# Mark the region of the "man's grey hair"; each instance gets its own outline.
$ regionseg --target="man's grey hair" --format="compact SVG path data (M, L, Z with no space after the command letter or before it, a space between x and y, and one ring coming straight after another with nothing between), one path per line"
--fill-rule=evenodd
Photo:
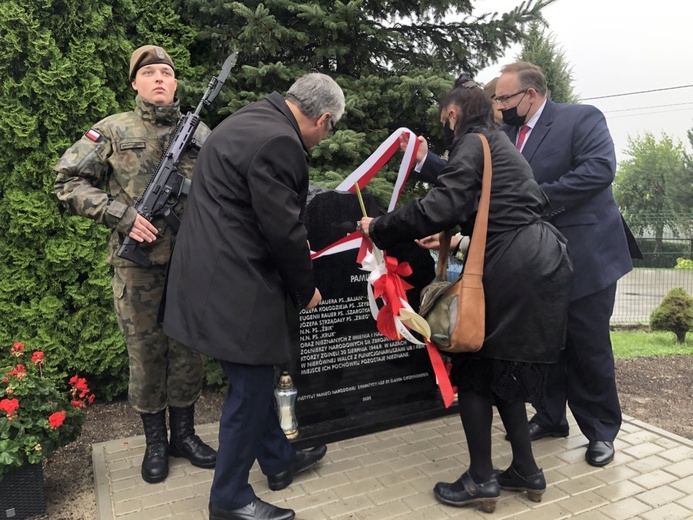
M330 77L321 73L310 73L299 78L290 88L285 96L287 100L293 102L306 117L313 118L318 117L325 113L331 114L334 123L338 122L344 112L345 106L345 98L341 87Z

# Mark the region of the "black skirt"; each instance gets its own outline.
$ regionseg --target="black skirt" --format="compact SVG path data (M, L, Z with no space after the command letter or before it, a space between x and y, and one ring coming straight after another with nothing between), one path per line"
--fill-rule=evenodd
M536 407L542 407L544 400L544 392L547 369L550 364L508 361L474 357L462 354L452 356L452 368L450 376L452 385L457 387L457 393L471 391L491 397L494 401L498 399L507 402L521 402L530 403Z

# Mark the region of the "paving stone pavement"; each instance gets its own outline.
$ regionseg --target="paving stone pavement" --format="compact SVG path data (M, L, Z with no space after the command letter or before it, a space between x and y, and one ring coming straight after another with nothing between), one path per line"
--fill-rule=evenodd
M484 514L476 506L452 507L437 502L431 490L437 481L454 481L468 468L469 458L459 417L449 416L329 444L326 458L313 469L296 477L294 483L283 491L271 492L256 463L249 478L257 496L273 504L294 509L301 520L390 520L477 519L558 520L562 519L601 520L672 520L693 519L693 442L626 416L615 444L617 450L614 462L603 468L591 467L584 459L586 441L571 418L571 435L567 438L546 438L534 443L535 455L546 476L548 487L541 503L530 502L524 493L503 491L494 513ZM146 484L140 476L140 465L144 450L144 436L95 444L93 448L98 520L208 520L208 499L213 471L196 468L183 459L171 459L171 472L164 483ZM510 446L504 439L505 432L496 414L493 429L494 467L505 468L511 463ZM197 427L199 435L216 448L218 424Z

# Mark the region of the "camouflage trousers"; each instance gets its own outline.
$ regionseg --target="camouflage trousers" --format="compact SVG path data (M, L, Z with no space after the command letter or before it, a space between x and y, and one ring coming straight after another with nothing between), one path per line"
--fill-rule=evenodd
M156 321L163 290L166 271L164 266L153 266L148 269L137 267L116 267L112 282L115 310L120 327L125 337L129 358L129 369L130 373L128 393L129 402L139 413L156 413L168 405L176 407L188 407L197 400L201 392L203 372L203 356L180 343L164 335L161 324Z

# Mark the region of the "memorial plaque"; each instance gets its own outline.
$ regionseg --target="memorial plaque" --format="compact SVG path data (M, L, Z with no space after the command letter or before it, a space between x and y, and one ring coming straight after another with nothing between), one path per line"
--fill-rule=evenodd
M317 441L330 442L439 416L449 412L442 404L426 349L405 340L393 341L381 335L370 311L367 290L369 273L360 269L356 261L358 249L316 258L313 263L317 286L324 300L315 308L301 313L297 332L300 354L290 370L298 393L296 410L299 426L299 444L306 445ZM304 217L312 250L319 251L352 232L362 213L356 195L312 186ZM429 252L411 242L386 251L401 262L409 261L414 273L404 280L415 287L407 292L408 301L417 311L420 289L434 277L434 262ZM382 214L372 197L364 196L368 214L373 217Z

